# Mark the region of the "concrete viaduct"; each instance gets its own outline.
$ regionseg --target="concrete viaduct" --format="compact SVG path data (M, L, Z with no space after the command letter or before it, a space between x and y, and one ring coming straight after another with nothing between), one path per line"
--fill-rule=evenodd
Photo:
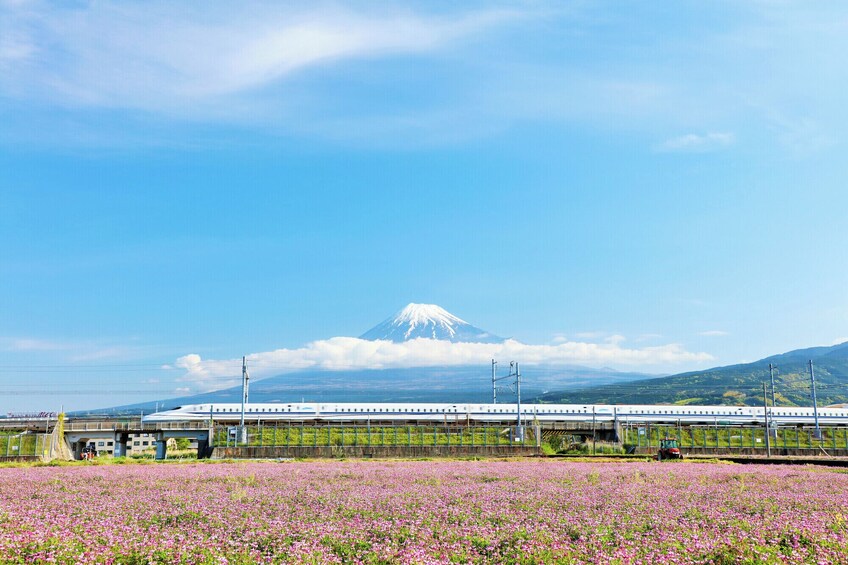
M198 459L211 456L211 446L212 430L207 422L171 422L151 424L143 424L139 421L125 422L104 420L100 421L71 421L64 424L65 441L74 459L79 459L83 449L90 441L114 441L114 457L126 456L129 436L133 434L150 434L154 439L156 447L155 459L165 459L168 439L184 438L193 439L197 442Z

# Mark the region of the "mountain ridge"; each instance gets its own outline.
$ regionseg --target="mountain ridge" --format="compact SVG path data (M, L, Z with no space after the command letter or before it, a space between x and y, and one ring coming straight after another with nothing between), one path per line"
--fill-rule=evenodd
M770 384L769 363L776 365L775 382L775 398L779 406L805 406L811 404L810 393L811 388L808 361L812 359L817 385L817 394L820 405L848 403L848 342L831 346L819 346L793 350L748 363L742 363L654 378L627 384L609 384L577 390L563 390L546 393L536 398L539 402L564 403L655 404L752 405L760 407L763 403L762 383Z
M302 400L314 402L438 402L491 403L491 367L476 365L458 366L438 366L399 369L327 370L304 370L255 380L251 379L250 402L298 402ZM572 365L552 366L538 366L522 365L522 400L539 395L554 388L568 386L575 388L591 386L599 382L614 382L633 381L649 378L655 375L635 372L608 371ZM163 400L150 401L85 412L87 413L134 414L190 404L241 402L241 385L224 389ZM505 387L499 387L498 397L501 402L515 402L515 395Z

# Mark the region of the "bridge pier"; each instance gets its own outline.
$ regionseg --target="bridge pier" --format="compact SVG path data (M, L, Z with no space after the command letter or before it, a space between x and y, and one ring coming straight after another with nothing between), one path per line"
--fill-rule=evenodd
M162 460L166 459L167 445L167 439L165 438L163 433L158 433L156 437L156 445L155 460Z
M127 446L129 439L128 434L124 433L115 433L113 457L127 457Z
M71 446L72 455L74 460L80 460L82 453L82 449L87 445L88 441L84 439L82 440L74 441Z
M202 459L211 457L212 450L210 446L210 440L197 439L197 458Z

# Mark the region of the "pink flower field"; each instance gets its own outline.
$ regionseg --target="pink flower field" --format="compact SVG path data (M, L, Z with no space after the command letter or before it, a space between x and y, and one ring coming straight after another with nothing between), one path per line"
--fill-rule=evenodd
M750 466L685 463L584 463L544 460L519 461L319 462L123 465L79 467L0 468L0 563L719 563L848 563L848 474L824 467Z

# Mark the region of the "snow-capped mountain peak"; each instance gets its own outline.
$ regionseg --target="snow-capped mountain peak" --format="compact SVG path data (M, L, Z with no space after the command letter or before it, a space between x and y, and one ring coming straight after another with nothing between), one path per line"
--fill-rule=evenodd
M453 336L455 333L454 325L467 325L467 322L450 313L439 306L434 304L420 304L410 303L393 318L397 325L408 325L408 333L412 333L416 327L427 325L433 325L442 327Z
M503 339L473 326L437 305L410 303L395 315L362 335L360 339L375 340L388 340L398 342L419 338L425 338L458 342L477 342L490 343L503 341Z

